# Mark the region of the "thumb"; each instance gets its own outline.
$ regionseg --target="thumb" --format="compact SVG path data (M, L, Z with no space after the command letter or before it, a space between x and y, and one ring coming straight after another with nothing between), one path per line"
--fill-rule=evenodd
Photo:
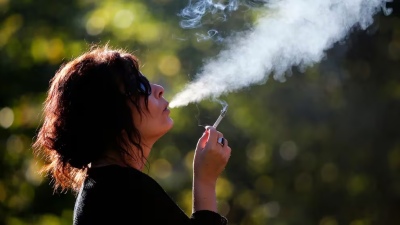
M201 148L200 149L206 148L205 147L205 146L208 140L209 134L209 130L207 129L203 134L198 141L197 146L196 150L197 149Z

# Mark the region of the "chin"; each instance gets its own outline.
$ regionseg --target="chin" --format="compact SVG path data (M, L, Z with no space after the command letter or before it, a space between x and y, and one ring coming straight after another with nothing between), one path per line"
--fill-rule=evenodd
M174 125L174 121L170 118L169 122L169 126L167 130L167 132L172 129Z
M170 118L168 118L168 119L162 127L164 128L162 129L163 131L162 133L164 134L171 130L172 129L174 125L174 121Z
M169 132L172 128L173 127L171 123L171 126L170 126L161 133L159 134L157 139L161 138L163 136Z

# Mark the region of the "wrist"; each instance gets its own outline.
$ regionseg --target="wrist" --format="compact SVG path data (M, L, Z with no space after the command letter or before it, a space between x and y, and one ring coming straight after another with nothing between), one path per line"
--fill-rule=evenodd
M204 188L214 188L215 190L216 184L216 180L212 179L200 179L195 177L193 180L193 185L196 186L200 186Z
M193 184L193 212L195 212L199 210L207 210L217 212L216 195L216 181L208 180L206 180L194 179Z

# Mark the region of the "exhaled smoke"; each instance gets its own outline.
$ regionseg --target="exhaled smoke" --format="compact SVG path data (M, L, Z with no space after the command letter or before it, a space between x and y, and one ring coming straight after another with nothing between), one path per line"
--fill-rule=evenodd
M214 58L209 60L190 83L171 100L170 107L177 107L184 106L192 102L198 102L206 98L216 98L226 93L236 91L248 86L265 82L272 73L276 80L285 80L284 74L293 66L304 68L320 61L325 56L325 51L333 46L337 42L343 40L354 27L364 29L373 23L373 17L385 4L387 0L271 0L265 5L266 11L265 15L260 17L251 31L227 39L227 48ZM197 25L203 15L210 10L217 10L211 0L204 0L188 6L187 11L197 12L193 25ZM228 1L237 8L237 1ZM204 6L199 10L198 6Z

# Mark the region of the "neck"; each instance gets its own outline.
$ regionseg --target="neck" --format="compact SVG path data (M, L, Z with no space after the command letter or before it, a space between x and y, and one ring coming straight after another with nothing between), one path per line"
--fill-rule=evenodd
M124 160L121 155L114 150L111 150L106 153L104 157L103 157L98 160L92 162L90 166L92 168L101 167L111 165L118 165L124 167L131 167L141 171L144 167L147 159L150 153L152 145L147 145L143 144L142 146L143 150L143 157L144 158L140 159L137 153L138 151L135 149L131 149L131 153L133 157L132 157L128 155L124 156Z

